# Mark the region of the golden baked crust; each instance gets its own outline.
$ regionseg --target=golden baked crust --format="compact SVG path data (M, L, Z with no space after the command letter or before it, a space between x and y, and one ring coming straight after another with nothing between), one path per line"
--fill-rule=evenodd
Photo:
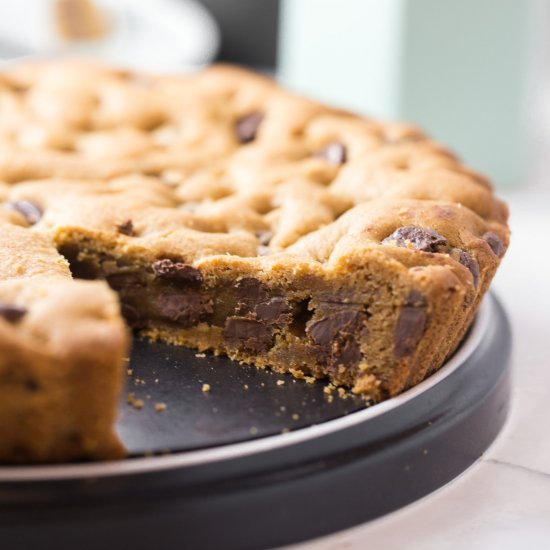
M148 336L219 353L279 371L325 377L377 401L415 384L441 365L463 337L508 245L507 207L493 196L492 185L418 130L402 124L379 123L290 94L270 80L237 68L217 66L190 77L158 77L117 71L87 63L71 61L16 66L0 75L0 201L4 202L3 227L8 229L12 252L25 249L25 273L42 261L59 272L56 278L86 301L86 285L92 285L103 314L75 306L74 330L98 315L97 338L109 338L100 331L112 323L123 334L111 293L103 283L71 281L68 268L55 249L67 258L76 277L103 278L120 294L126 319ZM21 288L49 288L40 273L28 280L6 260L1 266L14 287L0 287L0 297L25 305ZM51 311L51 331L63 326L66 310ZM4 327L16 338L24 337L27 320ZM104 364L116 365L125 341L120 335L111 349L117 352ZM20 341L15 348L25 351L29 365L34 362L30 344ZM92 366L103 359L83 353ZM0 336L1 346L13 336Z
M127 333L120 316L116 295L100 282L72 280L67 262L57 253L53 244L46 236L29 232L19 214L10 214L4 211L0 217L0 462L32 462L95 458L113 458L122 456L123 448L113 430L117 409L117 401L122 385L122 363L127 347Z

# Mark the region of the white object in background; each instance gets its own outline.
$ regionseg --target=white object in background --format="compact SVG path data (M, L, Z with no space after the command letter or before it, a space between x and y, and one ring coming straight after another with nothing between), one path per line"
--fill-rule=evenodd
M216 22L205 8L196 1L189 0L18 0L18 2L0 3L0 58L2 58L2 44L6 53L3 57L14 57L25 54L53 54L66 53L93 56L126 67L160 71L183 70L206 64L214 58L219 46L219 33ZM95 35L81 38L69 36L60 31L60 15L66 16L66 23L63 27L74 25L76 35L80 26L77 17L85 17L87 10L90 21L94 15L98 18L89 25L97 27Z
M529 36L534 24L534 0L283 0L280 29L279 74L284 83L299 91L326 101L376 116L407 121L417 124L439 141L449 145L469 164L487 173L498 183L515 183L522 173L525 149L526 57Z

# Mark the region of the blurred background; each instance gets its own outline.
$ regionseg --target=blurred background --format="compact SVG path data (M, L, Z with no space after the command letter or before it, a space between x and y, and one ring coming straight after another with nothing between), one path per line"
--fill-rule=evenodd
M543 0L327 0L20 0L16 2L0 0L0 60L5 61L27 56L65 54L96 56L121 66L162 71L190 71L214 61L239 63L273 74L291 88L324 101L376 117L403 120L419 125L436 139L450 146L470 165L489 175L500 187L524 185L550 189L545 161L550 150L550 73L547 69L550 53L550 2Z

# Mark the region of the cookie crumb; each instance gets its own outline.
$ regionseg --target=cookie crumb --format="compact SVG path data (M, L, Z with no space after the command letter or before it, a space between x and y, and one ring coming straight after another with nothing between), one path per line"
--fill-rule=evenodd
M206 354L204 353L196 353L195 356L197 358L205 358L206 356Z
M158 412L166 411L167 407L166 403L161 402L157 402L155 405L155 411Z
M292 415L292 419L295 421L299 420L300 416L299 414L295 413L293 414Z
M303 379L304 377L304 373L302 370L298 369L289 369L289 371L295 378L299 379Z
M133 392L129 392L127 396L127 404L131 405L132 406L136 409L142 409L144 406L144 401L136 398L134 393Z
M277 385L280 386L284 385L285 383L285 381L283 380L277 380Z
M249 431L251 433L249 434L256 435L258 432L258 428L254 426L252 426Z
M249 388L248 384L244 384L244 386L243 386L245 390L248 390Z
M211 388L210 384L204 383L202 386L202 391L203 393L207 393L210 392Z
M127 370L127 374L128 376L132 376L133 374L133 369L129 368Z
M341 399L345 399L344 400L348 398L348 394L344 388L340 387L338 387L338 395Z

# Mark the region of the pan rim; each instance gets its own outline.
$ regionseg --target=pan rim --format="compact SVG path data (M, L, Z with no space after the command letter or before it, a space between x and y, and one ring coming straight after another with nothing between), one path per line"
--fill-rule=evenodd
M330 435L338 431L350 428L396 409L432 389L464 364L479 346L488 330L490 314L493 308L495 300L493 292L489 292L482 302L465 340L451 358L436 372L423 381L397 396L367 408L318 424L298 429L291 432L209 448L177 452L165 455L129 458L114 461L68 464L13 466L0 466L0 482L18 482L59 481L94 478L94 479L152 473L192 467L245 457L299 444Z

